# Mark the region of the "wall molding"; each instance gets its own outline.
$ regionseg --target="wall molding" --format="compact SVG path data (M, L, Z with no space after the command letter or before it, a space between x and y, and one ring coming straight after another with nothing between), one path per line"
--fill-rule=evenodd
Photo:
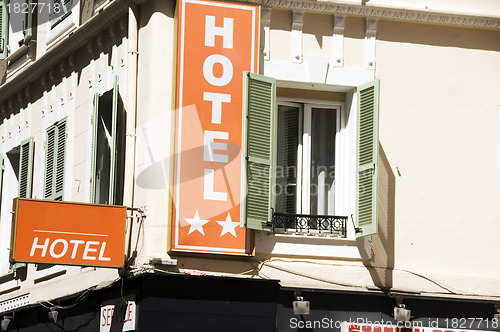
M298 0L235 0L235 2L239 2L259 4L264 6L294 10L301 10L307 12L314 12L329 13L347 16L358 16L369 17L375 19L397 20L424 23L453 25L486 28L500 29L500 17L492 17L469 14L460 14L432 11L410 9L378 7L358 5L338 4L327 2L321 2Z

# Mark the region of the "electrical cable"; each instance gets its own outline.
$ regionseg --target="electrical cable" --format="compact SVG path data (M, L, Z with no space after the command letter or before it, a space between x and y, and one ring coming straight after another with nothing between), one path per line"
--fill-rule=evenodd
M334 266L367 268L364 266L336 263L327 263L307 261L297 260L287 260L279 258L271 258L259 263L263 266L266 266L289 273L319 281L348 287L363 288L367 288L359 285L353 285L324 279L313 276L309 276L301 273L284 268L268 264L274 261L289 263L305 263L317 265ZM500 298L500 295L489 295L467 292L455 289L439 281L415 272L407 270L394 268L393 271L398 271L410 274L426 280L447 291L449 293L439 292L426 292L424 293L444 294L442 295L450 294L464 296L472 296L483 297ZM371 267L376 269L380 267Z

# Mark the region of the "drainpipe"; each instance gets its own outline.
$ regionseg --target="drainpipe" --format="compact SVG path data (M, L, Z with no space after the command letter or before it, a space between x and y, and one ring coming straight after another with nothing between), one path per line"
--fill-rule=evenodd
M134 207L135 166L136 152L136 130L137 108L137 78L138 56L138 22L139 12L137 6L131 5L128 10L128 34L127 57L127 81L126 112L127 116L126 123L126 142L124 180L124 189L123 205L132 208ZM131 251L131 241L133 220L131 220L129 230L129 239L127 257L130 257Z

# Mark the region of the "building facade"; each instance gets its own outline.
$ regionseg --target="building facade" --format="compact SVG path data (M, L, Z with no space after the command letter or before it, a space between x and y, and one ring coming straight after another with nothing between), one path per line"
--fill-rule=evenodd
M64 0L54 1L0 0L0 154L2 163L0 215L0 315L3 330L21 331L196 330L296 331L303 330L367 331L380 327L449 330L498 330L500 307L500 269L494 261L500 214L496 204L500 199L500 4L493 0L469 2L439 0L428 3L419 0L265 1ZM121 269L11 262L10 257L13 201L14 197L127 206L125 264ZM120 312L125 319L111 318L111 312Z

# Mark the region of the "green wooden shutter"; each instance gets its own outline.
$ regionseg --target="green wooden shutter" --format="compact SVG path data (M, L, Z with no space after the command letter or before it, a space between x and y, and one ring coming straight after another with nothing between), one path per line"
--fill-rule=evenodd
M377 184L378 162L378 124L379 102L379 81L376 80L357 88L358 100L358 121L357 144L357 161L356 194L356 215L357 237L376 234L378 229L377 220Z
M24 44L28 44L31 39L32 35L32 18L33 18L32 14L32 10L37 10L37 8L33 8L31 2L31 0L26 0L27 6L27 11L25 14L24 30L23 32L24 36L23 40Z
M44 198L52 200L63 200L64 194L64 175L65 163L66 141L66 126L67 120L63 119L47 129L46 154L45 185L44 183Z
M271 78L251 73L244 73L244 84L242 142L242 155L245 159L243 163L242 186L243 190L240 219L242 227L260 230L272 231L272 226L267 226L272 220L274 201L272 189L274 181L274 125L276 98L276 81Z
M22 198L31 198L32 190L33 156L33 150L34 143L32 136L22 142L20 146L19 170L18 189L18 196Z
M8 18L7 1L9 0L0 0L0 60L3 59L7 57L8 49Z

